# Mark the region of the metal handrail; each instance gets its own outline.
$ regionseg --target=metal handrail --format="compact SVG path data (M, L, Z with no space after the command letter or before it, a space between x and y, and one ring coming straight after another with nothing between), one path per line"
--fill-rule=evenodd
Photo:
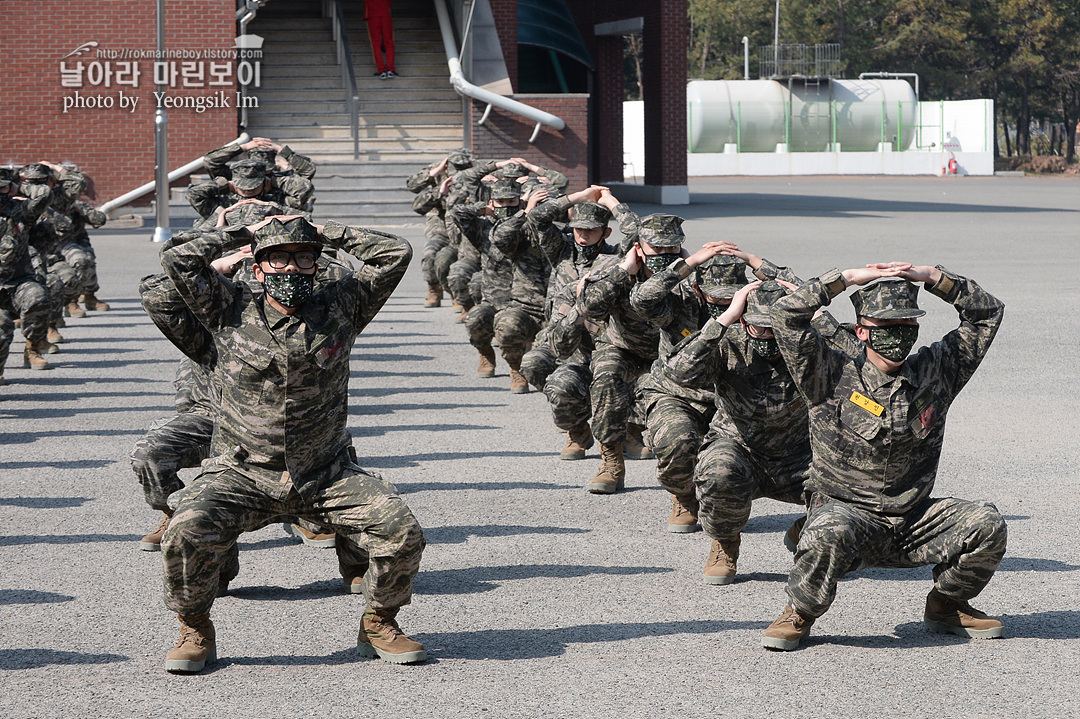
M346 102L349 108L350 116L350 129L353 142L354 160L359 159L359 98L351 52L347 36L347 29L342 4L336 0L328 0L332 7L331 12L334 39L337 47L337 60L342 69L342 85L346 92Z
M107 214L113 210L126 204L154 190L156 186L156 181L150 181L139 187L101 205L98 209L102 212ZM167 178L170 183L175 180L188 174L204 166L203 159L199 158L188 163L168 173ZM229 144L242 145L251 139L247 133L243 133Z
M561 118L518 101L497 94L474 85L465 79L462 72L457 46L446 5L444 0L433 0L440 25L450 76L450 82L458 94L487 103L487 108L477 125L483 125L489 116L492 105L511 112L537 123L528 143L534 143L542 126L546 125L557 131L563 130L567 124Z

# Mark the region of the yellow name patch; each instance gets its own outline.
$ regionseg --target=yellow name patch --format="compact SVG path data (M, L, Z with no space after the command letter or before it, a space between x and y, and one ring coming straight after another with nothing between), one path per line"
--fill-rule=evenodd
M688 329L683 329L681 333L684 338L689 336L693 333Z
M884 411L884 407L854 390L849 400L861 408L867 411L875 416L880 417Z

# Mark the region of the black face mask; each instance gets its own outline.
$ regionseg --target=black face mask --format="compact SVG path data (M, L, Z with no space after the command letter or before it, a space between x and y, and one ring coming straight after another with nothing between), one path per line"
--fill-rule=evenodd
M756 355L766 360L772 360L779 356L780 352L776 338L750 338L751 348Z
M913 347L918 337L919 329L918 325L901 324L884 327L866 327L869 333L866 345L888 360L898 362L905 360Z
M313 294L315 274L287 273L278 273L274 274L264 274L263 286L268 295L286 307L292 308L301 306Z
M519 209L517 205L511 206L497 206L493 207L493 215L496 220L505 220L515 215Z
M651 273L655 274L664 270L677 261L680 257L680 253L665 253L667 254L648 255L644 255L644 265Z
M723 313L727 309L728 305L722 305L709 302L705 302L705 306L710 317L715 318L719 318Z
M594 260L600 253L602 241L591 245L583 245L577 244L577 249L581 257L588 261Z

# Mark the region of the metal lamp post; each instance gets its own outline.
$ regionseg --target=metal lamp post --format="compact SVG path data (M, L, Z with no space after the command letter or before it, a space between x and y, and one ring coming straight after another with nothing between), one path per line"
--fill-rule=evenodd
M162 243L168 241L172 235L169 224L169 186L167 160L167 116L163 104L159 104L155 111L154 125L155 133L155 171L156 193L156 226L153 237L154 243ZM156 59L161 62L164 52L164 0L156 0L157 14L156 37L157 52ZM157 87L159 93L165 92L165 86L158 82Z

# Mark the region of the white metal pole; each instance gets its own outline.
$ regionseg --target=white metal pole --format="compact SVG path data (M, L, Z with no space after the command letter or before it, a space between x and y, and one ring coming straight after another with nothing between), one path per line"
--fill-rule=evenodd
M742 41L744 48L744 80L749 80L749 40L748 36L743 36Z
M776 0L775 19L774 44L774 76L779 76L779 45L778 41L779 35L779 26L780 0Z
M155 112L155 167L156 189L156 226L153 238L154 243L164 243L172 237L169 218L169 186L167 160L167 120L166 111L160 103ZM164 0L157 0L157 43L157 60L161 61L164 54ZM157 87L159 92L165 92L165 86L159 83Z

